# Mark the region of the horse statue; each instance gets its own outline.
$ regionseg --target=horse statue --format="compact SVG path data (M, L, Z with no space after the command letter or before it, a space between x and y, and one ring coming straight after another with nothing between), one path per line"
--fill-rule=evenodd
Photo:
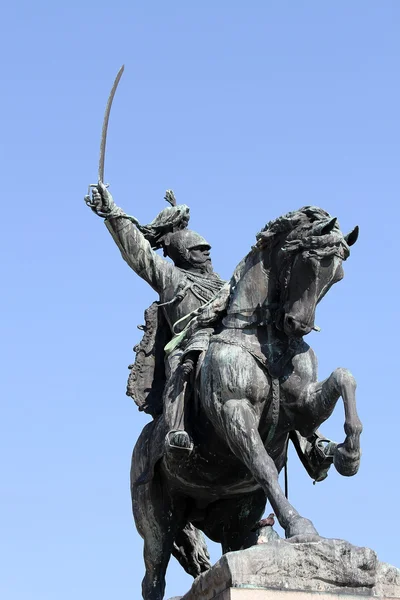
M189 574L196 576L210 567L201 531L214 541L221 543L223 553L245 547L251 530L263 514L267 499L290 542L312 540L319 536L311 521L299 514L286 497L278 481L278 475L284 466L289 436L297 430L304 437L311 436L332 413L340 396L343 400L345 415L345 441L335 447L333 461L336 471L345 476L353 476L359 469L361 423L356 410L354 377L346 368L337 368L325 381L318 381L316 355L303 339L314 327L316 305L333 285L343 277L342 263L349 257L349 248L358 238L358 228L343 236L336 219L318 207L305 207L271 221L257 236L257 241L237 268L228 286L197 315L198 324L204 326L213 321L214 332L207 350L199 362L192 396L186 410L188 425L195 449L179 462L169 460L167 454L157 463L151 480L141 485L137 483L151 445L160 443L161 429L157 419L145 426L134 449L131 470L133 512L137 528L144 541L144 556L146 571L142 586L143 598L147 600L163 600L165 585L165 573L172 553Z

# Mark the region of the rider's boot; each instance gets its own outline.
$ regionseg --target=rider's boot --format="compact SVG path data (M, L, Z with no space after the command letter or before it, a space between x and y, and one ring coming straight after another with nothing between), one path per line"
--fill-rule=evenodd
M172 430L167 433L165 440L165 446L167 454L176 457L182 456L186 456L192 452L193 448L193 443L189 435L186 431L182 430Z
M193 449L193 443L188 433L183 430L170 430L165 437L165 453L168 460L178 461L185 457L189 456ZM147 466L135 483L136 486L144 485L150 482L153 476L153 469Z

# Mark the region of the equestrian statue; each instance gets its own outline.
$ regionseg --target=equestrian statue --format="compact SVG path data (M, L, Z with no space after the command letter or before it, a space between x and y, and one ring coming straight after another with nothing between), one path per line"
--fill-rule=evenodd
M343 278L343 264L358 236L358 227L344 236L336 219L319 207L307 206L270 221L257 235L253 246L226 283L214 272L210 258L210 245L202 236L188 228L190 212L186 205L178 205L171 189L165 194L169 205L147 226L118 207L103 180L105 135L111 103L109 99L103 132L98 181L84 199L93 212L103 219L127 264L155 290L159 298L146 310L143 339L136 347L136 360L130 367L127 392L141 409L154 417L143 429L133 451L131 474L132 505L136 526L144 541L145 576L142 585L143 600L163 600L166 569L172 553L193 578L211 567L202 531L212 540L221 544L223 553L251 546L252 531L261 518L268 500L288 541L311 541L319 538L313 523L294 509L277 478L285 466L289 441L293 442L303 466L316 482L325 479L332 463L344 477L356 474L360 461L360 437L362 426L356 410L354 377L346 368L337 368L325 381L318 381L316 355L303 338L315 328L315 307L332 286ZM338 444L324 438L318 429L331 415L339 398L343 400L345 417L343 442Z

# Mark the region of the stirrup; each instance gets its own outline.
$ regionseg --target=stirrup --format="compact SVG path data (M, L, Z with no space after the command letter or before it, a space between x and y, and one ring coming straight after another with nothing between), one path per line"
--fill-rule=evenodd
M190 453L193 451L194 445L190 438L188 433L183 430L171 430L166 434L165 441L166 450L184 452ZM171 435L176 434L174 433L184 434L186 435L189 442L190 442L190 446L183 446L171 443L170 438Z
M328 472L330 468L333 463L334 454L337 447L337 443L326 439L321 439L315 444L313 448L316 454L318 462L315 466L314 483L323 481L328 476ZM320 442L327 442L327 445L320 444Z

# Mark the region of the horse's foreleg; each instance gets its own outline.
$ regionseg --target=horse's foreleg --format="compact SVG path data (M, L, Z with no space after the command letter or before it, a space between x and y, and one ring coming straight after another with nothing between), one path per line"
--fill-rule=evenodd
M296 535L316 535L317 533L311 521L300 516L286 498L278 482L278 473L273 461L267 452L258 431L258 421L252 405L245 399L240 400L230 399L219 406L218 424L222 434L227 441L231 450L247 467L255 479L263 488L271 504L279 522L285 531L286 537L292 537Z
M356 382L352 374L347 369L338 368L325 381L311 384L302 396L307 415L311 414L309 421L315 424L315 429L331 415L339 397L343 399L345 415L344 429L346 437L343 443L337 446L334 456L334 465L339 473L346 476L352 476L358 471L361 453L360 448L360 435L362 431L362 425L357 413L355 396Z

